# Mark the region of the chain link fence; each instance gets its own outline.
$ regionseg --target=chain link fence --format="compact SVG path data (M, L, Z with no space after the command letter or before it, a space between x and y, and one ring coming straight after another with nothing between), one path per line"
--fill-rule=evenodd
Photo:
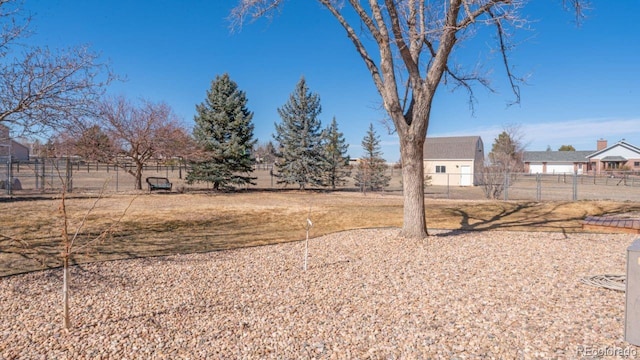
M476 180L476 186L460 186L460 178L469 174L426 174L425 187L425 197L435 199L457 199L476 200L485 199L488 185L502 189L496 198L500 200L535 201L567 201L590 200L640 201L640 173L615 172L602 175L552 174L492 174L483 178L493 179L491 184ZM27 162L13 162L0 158L0 196L19 196L23 195L60 192L62 184L68 184L67 192L90 193L104 191L114 193L130 192L135 190L135 178L129 173L135 169L133 164L120 167L108 164L69 159L39 159ZM174 192L206 191L211 189L211 184L205 183L186 184L185 178L188 171L187 165L180 163L173 164L149 164L144 166L142 174L143 184L146 177L166 177L172 183ZM266 190L277 189L297 189L297 186L278 184L277 179L273 172L273 165L259 164L251 175L257 178L256 184L244 186L244 189ZM402 195L401 169L389 166L387 174L391 179L389 185L382 193ZM353 179L349 178L338 190L356 192L361 190L355 186Z

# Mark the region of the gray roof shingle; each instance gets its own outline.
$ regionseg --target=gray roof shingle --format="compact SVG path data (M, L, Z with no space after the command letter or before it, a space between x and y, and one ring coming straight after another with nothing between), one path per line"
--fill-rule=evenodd
M480 141L480 148L483 153L484 151L482 141L479 136L463 136L459 137L435 137L431 138L427 137L424 146L424 159L432 160L433 159L447 160L474 159L478 150L478 141Z
M524 161L525 162L582 162L584 163L589 162L587 156L593 153L595 151L591 150L589 151L525 151L523 155Z

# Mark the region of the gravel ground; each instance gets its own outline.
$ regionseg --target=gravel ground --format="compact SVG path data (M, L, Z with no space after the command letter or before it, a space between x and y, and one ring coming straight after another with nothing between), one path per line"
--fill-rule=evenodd
M309 240L309 269L303 272L304 242L208 253L99 263L72 268L72 330L62 330L61 301L61 269L0 278L0 359L140 359L460 359L637 358L640 349L624 341L624 293L581 284L579 277L600 274L625 274L626 249L635 236L616 234L573 234L517 232L439 232L424 242L398 238L399 229L368 229L340 233Z

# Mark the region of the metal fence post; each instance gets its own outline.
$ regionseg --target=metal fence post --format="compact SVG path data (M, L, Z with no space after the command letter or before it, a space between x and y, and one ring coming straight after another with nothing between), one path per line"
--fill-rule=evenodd
M509 188L509 173L507 172L505 172L503 185L504 191L504 200L507 201L509 200L508 190Z
M540 173L536 174L536 201L540 202L541 200L541 195L542 181L541 183L542 177Z
M7 173L6 186L6 193L7 195L11 195L12 180L11 171L11 162L9 159L6 164L7 168Z
M73 189L72 180L72 172L73 170L70 158L67 158L66 163L66 189L67 193L71 193Z
M39 187L39 163L38 159L35 159L34 171L35 177L35 188L38 189Z
M41 187L41 191L43 192L45 191L46 173L46 160L44 157L42 160L42 165L40 171L40 179L41 179L40 183Z
M577 173L576 171L573 175L573 201L577 201L578 197L578 188Z

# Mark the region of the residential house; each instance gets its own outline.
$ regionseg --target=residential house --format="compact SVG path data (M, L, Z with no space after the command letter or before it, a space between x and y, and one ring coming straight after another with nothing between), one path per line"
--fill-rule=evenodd
M607 140L601 139L597 141L597 150L579 151L525 151L523 157L525 172L533 174L582 174L591 173L602 174L603 172L615 170L627 170L640 171L640 148L630 144L622 140L611 146L607 146Z
M29 148L17 142L10 138L10 134L9 129L7 126L0 124L0 161L5 162L9 160L9 154L11 154L12 161L29 161Z
M431 176L431 185L472 186L478 185L481 181L481 175L484 164L484 146L481 137L477 136L464 136L460 137L427 137L424 146L424 167L425 175Z
M582 174L587 172L589 168L589 160L587 157L595 151L589 150L587 151L527 151L523 152L524 171L531 174Z
M622 170L640 171L640 148L628 143L623 139L611 146L607 146L607 141L602 139L598 141L598 150L587 156L590 167L597 175L607 171Z

